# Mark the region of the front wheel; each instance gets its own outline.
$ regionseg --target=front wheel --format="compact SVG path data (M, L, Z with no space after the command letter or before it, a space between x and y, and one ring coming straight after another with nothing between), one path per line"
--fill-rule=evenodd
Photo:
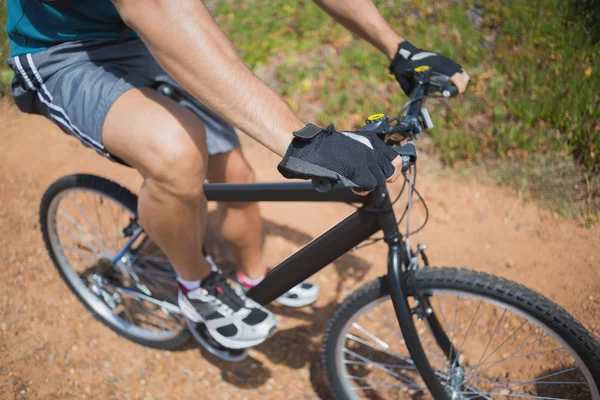
M513 282L484 273L452 268L429 268L416 271L414 283L407 288L410 294L418 293L428 298L431 307L456 349L457 354L446 354L438 347L425 319L414 318L415 324L429 361L450 399L600 399L600 345L585 328L562 308L535 292ZM419 375L402 337L384 277L369 283L357 290L342 303L333 315L324 337L323 363L331 390L337 399L375 399L432 398ZM408 298L412 308L416 305L414 298Z

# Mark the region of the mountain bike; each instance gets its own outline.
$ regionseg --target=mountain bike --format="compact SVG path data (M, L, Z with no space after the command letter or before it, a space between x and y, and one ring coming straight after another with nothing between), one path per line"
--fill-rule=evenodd
M397 218L392 197L384 186L363 197L327 178L304 182L237 184L205 184L204 189L208 201L346 202L355 206L356 211L273 268L261 283L248 292L248 296L264 306L357 246L383 240L388 246L388 274L360 287L341 303L331 318L324 333L322 361L332 394L339 399L431 398L440 399L490 399L503 398L562 399L600 399L600 345L589 332L563 308L525 286L488 274L464 269L431 267L423 244L411 245L410 216L414 198L426 204L416 188L417 168L416 138L434 125L423 103L429 97L450 97L458 93L446 78L421 67L415 74L418 85L396 118L379 114L369 117L361 131L374 132L402 156L404 183L400 193L407 191L407 203L401 216ZM173 350L192 338L218 357L237 362L247 356L247 350L226 349L213 340L202 325L185 320L177 305L177 282L173 266L146 234L137 217L137 198L133 193L111 181L93 175L69 175L52 184L43 197L40 210L41 229L48 252L62 279L95 317L118 334L144 346ZM194 111L198 103L169 80L159 80L154 88ZM402 221L406 221L406 231L399 230ZM380 230L383 237L370 238Z

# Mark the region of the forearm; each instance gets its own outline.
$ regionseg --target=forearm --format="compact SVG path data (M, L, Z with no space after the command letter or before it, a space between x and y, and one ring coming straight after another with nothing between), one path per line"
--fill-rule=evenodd
M145 0L143 6L136 0L113 0L125 22L138 33L160 65L191 94L211 109L279 155L283 156L291 139L291 132L301 128L305 125L297 119L282 99L254 75L244 64L235 51L230 42L220 29L201 1L193 0Z
M404 40L401 36L397 34L385 20L371 0L314 0L314 2L322 8L337 21L347 28L347 29L365 39L389 58L392 60L397 50L399 43Z

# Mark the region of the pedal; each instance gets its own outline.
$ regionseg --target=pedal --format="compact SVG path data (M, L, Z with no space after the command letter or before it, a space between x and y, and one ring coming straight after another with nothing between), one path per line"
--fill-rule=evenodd
M230 349L221 345L212 337L203 323L196 323L188 319L186 319L188 327L194 338L208 351L215 356L230 362L240 362L248 356L248 349Z

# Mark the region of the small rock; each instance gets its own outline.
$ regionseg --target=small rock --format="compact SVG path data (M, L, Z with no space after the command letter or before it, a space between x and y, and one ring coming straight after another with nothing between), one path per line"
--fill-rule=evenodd
M505 267L510 269L510 268L514 267L514 261L511 259L507 259L505 265Z
M142 379L141 381L140 379L140 383L143 387L146 383L146 381Z
M499 391L498 390L498 394L502 396L505 396L510 394L510 390L508 389L503 389Z
M69 372L71 373L69 374L74 374L75 372L75 371L72 367Z
M104 365L105 368L109 368L111 365L112 364L108 361L106 361L105 360Z
M48 360L49 362L53 362L55 358L55 354L53 354L55 353L51 354L48 356Z
M16 260L16 256L15 255L11 255L8 259L9 264L10 263L12 263Z
M73 345L71 348L72 351L77 351L78 349L78 345Z

